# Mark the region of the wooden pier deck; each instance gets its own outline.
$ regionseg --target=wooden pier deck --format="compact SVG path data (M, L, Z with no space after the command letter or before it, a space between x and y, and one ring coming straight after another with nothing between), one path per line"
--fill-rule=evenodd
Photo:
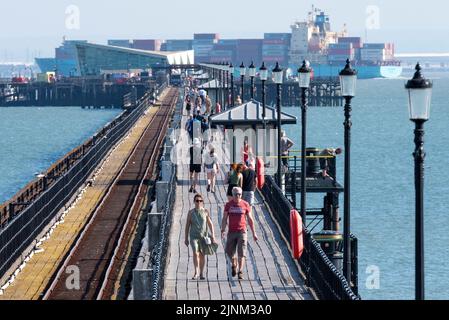
M221 239L220 228L223 211L227 199L224 178L225 167L223 165L218 178L216 194L208 193L206 189L207 185L204 171L200 176L200 186L197 191L203 195L205 202L205 207L210 211L216 234L216 239L220 240L218 252L214 255L206 257L206 280L191 280L193 273L193 265L191 248L184 245L184 231L187 214L190 209L194 207L193 193L189 193L189 165L178 165L178 180L169 248L167 254L167 266L164 278L164 291L162 296L164 300L308 300L313 299L303 282L295 262L292 258L285 242L282 238L277 226L266 207L260 194L256 194L256 203L253 209L256 231L259 237L258 241L254 242L250 231L248 238L248 249L246 265L244 272L245 280L239 280L231 275L230 263L224 252L225 240ZM182 128L186 120L183 116ZM188 143L182 141L178 143Z

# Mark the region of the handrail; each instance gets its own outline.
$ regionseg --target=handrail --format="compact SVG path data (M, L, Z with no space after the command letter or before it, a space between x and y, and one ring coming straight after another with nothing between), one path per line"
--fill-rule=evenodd
M319 244L313 238L308 230L304 227L305 236L304 239L304 250L302 256L298 261L305 275L308 286L312 287L321 299L332 300L359 300L360 298L351 288L348 282L337 269L324 252ZM264 188L261 190L265 199L280 227L285 238L290 239L290 212L293 208L290 202L284 195L271 176L266 176Z

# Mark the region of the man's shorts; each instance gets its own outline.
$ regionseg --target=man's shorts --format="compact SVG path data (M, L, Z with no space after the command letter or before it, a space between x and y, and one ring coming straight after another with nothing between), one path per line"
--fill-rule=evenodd
M200 173L201 171L201 164L190 164L190 173L196 172L194 173Z
M225 251L228 256L231 259L235 256L236 250L238 254L238 258L246 258L247 246L247 233L245 232L230 232L227 236L227 240L226 244Z

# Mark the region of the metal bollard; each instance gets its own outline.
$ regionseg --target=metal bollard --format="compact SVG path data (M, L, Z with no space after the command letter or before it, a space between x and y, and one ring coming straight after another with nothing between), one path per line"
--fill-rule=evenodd
M163 215L163 213L148 213L147 218L147 230L148 248L148 252L150 252L151 253L160 240L160 229L162 221Z
M166 181L167 183L170 179L172 174L172 165L171 161L162 161L161 167L161 171L162 181Z
M169 186L168 181L159 181L157 182L156 183L156 196L157 210L158 212L162 212L167 204L168 192L168 188Z
M133 299L141 301L146 300L151 300L151 296L152 274L152 269L133 269Z

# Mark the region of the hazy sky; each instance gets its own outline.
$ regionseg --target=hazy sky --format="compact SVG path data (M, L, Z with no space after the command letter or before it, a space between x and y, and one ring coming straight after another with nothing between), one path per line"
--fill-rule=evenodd
M192 38L193 33L216 32L223 38L262 38L264 32L289 32L291 23L296 20L304 20L313 5L326 11L330 16L333 30L341 30L345 22L350 35L368 37L368 41L377 42L395 42L397 52L449 52L449 21L447 17L449 10L449 2L442 0L336 0L332 1L328 0L228 0L219 2L215 0L128 0L124 1L110 0L24 0L18 1L2 0L0 15L0 61L22 61L37 56L54 56L53 49L61 43L63 35L70 39L86 39L92 42L104 43L111 38L157 38L161 39L174 38ZM79 9L79 21L74 10L66 11L72 5Z

